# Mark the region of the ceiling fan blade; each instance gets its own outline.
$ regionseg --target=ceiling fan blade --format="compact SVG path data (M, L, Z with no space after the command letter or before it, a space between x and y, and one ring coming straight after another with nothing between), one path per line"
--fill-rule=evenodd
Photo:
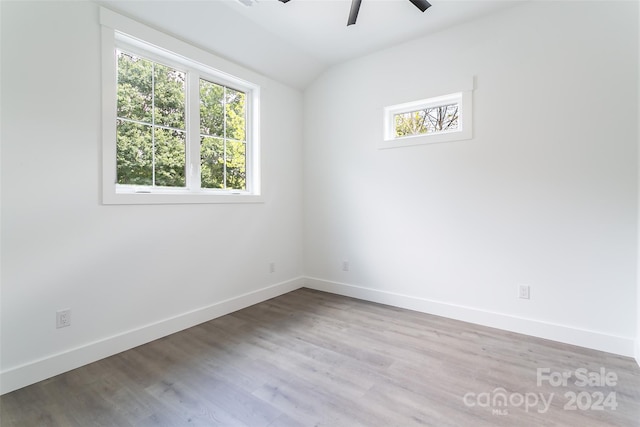
M431 5L428 1L424 0L408 0L413 4L419 9L423 12L425 12Z
M352 25L356 23L357 18L361 3L362 0L352 0L352 3L350 12L347 25L348 26Z

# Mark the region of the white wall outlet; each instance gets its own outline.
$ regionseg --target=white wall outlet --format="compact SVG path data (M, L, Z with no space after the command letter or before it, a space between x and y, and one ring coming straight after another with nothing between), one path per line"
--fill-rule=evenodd
M275 262L271 262L269 265L269 269L270 273L274 273L276 270L276 266Z
M527 285L521 284L520 286L519 284L518 294L519 298L524 299L530 299L530 289L529 285Z
M348 272L350 268L349 261L345 260L342 263L342 270L346 272L347 270Z
M71 318L71 312L70 308L65 310L61 310L56 312L56 328L61 328L70 326Z

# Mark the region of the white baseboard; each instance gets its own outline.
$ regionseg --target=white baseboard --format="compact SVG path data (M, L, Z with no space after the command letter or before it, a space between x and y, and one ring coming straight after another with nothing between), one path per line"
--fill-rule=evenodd
M411 296L314 278L306 276L304 287L351 297L440 316L527 335L598 350L629 357L635 357L640 361L640 348L636 348L633 338L622 337L605 334L601 332L583 329L531 319L517 317L500 313L487 311L471 307L457 305Z
M303 278L299 277L232 298L176 316L86 344L81 346L9 369L0 373L0 394L4 394L20 388L110 356L216 318L286 293L302 287L304 282Z
M4 394L149 342L297 289L303 286L314 289L445 317L491 327L635 358L640 366L640 340L604 334L600 332L581 329L532 319L528 319L457 305L410 296L309 277L299 277L232 298L195 310L90 343L0 372L0 394Z
M635 359L638 365L640 366L640 330L638 333L637 331L637 336L635 344ZM638 314L639 316L640 314L640 313Z

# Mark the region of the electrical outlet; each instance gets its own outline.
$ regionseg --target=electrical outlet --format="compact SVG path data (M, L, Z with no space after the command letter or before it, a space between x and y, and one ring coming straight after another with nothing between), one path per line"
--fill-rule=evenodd
M524 299L530 299L530 289L529 285L525 285L521 284L520 286L519 284L519 295L518 293L519 298Z
M274 273L276 271L276 267L275 262L271 262L269 265L269 269L270 273Z
M348 272L350 268L349 261L346 261L346 260L342 262L342 270L346 272L347 270Z
M56 312L56 326L57 328L61 328L70 326L71 318L70 319L71 314L71 310L69 309L65 309L67 310L61 310Z

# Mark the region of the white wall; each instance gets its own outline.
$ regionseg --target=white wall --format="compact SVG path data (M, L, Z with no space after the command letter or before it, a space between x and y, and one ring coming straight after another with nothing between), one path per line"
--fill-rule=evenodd
M305 221L305 272L309 286L632 356L636 332L637 168L638 6L636 2L534 2L332 68L305 91L304 201ZM448 93L450 84L467 76L475 76L473 140L386 150L375 148L383 136L382 109L386 106ZM531 300L517 299L517 284L531 285ZM350 272L341 271L342 260L350 260Z
M640 366L640 235L639 233L638 244L638 261L636 266L637 284L636 296L637 300L636 317L636 332L635 359ZM637 76L639 81L638 86L637 102L638 102L638 146L640 147L640 42L639 44L638 63L638 72ZM640 193L639 193L638 202L639 200L638 215L638 224L640 224ZM640 23L640 8L638 8L638 20ZM638 163L640 166L640 149L639 147L638 154L639 154ZM638 29L637 37L640 37L640 27ZM640 181L640 169L638 177ZM640 182L639 184L639 190L640 192ZM640 234L640 226L638 231Z
M300 286L302 273L301 152L301 93L246 70L239 76L262 86L262 134L264 203L244 205L106 206L100 204L101 124L100 30L97 5L84 2L2 2L2 226L1 379L3 392L43 378ZM72 310L72 326L55 330L55 311L68 308ZM276 273L269 273L269 262L276 262Z

